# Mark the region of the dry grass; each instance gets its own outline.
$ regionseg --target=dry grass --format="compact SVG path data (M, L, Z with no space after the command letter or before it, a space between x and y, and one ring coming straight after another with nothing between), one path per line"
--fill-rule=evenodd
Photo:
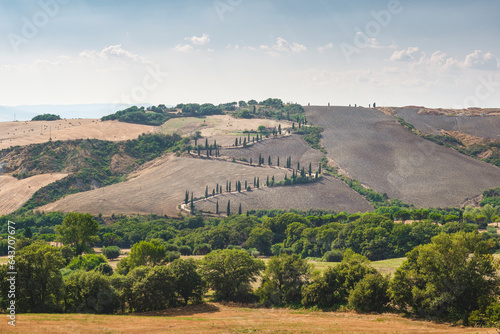
M25 202L29 200L34 193L41 188L66 176L68 174L62 174L55 173L51 174L45 174L33 176L25 179L19 180L11 176L5 175L0 175L0 215L8 214L20 208Z
M307 118L311 122L322 126L325 130L322 134L322 142L331 158L354 178L381 193L387 193L389 197L413 204L418 207L457 207L467 199L478 195L486 189L500 186L500 169L496 167L461 154L454 150L423 139L413 134L396 122L394 118L374 109L339 107L306 107Z
M53 140L96 139L115 141L120 141L137 138L140 134L152 132L154 127L145 125L133 124L116 121L109 121L103 122L96 119L65 119L56 121L34 121L12 122L0 122L0 150L11 146L35 144L49 141L50 136Z
M457 327L425 321L412 320L395 314L359 314L352 312L324 312L300 311L285 309L265 309L240 307L211 303L138 315L122 315L116 316L73 314L30 314L17 316L17 323L15 328L8 327L5 321L0 327L1 333L49 334L64 334L68 333L79 334L118 333L127 334L146 333L144 334L163 333L281 333L419 333L496 333L496 330L477 328Z
M195 197L204 197L205 185L209 185L210 194L217 183L225 187L226 180L232 181L232 189L234 190L236 181L247 181L253 183L253 177L260 177L262 183L267 175L274 176L278 179L282 179L287 171L280 169L251 166L217 160L181 157L177 158L169 156L155 160L133 175L129 181L94 190L67 196L60 200L40 208L41 211L86 212L94 214L101 213L105 215L118 214L138 214L178 215L177 205L184 201L185 190L193 192Z

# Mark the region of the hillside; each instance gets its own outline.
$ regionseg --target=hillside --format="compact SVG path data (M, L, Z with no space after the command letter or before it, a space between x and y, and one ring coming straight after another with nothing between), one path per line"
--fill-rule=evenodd
M441 146L414 135L396 122L394 118L374 109L339 107L305 107L308 121L323 127L322 142L331 158L352 177L381 193L385 193L389 196L421 207L446 207L459 206L467 199L480 195L484 190L500 185L500 169L488 164L463 155L449 148Z
M0 149L21 145L27 145L48 142L51 137L53 141L60 140L91 139L96 139L114 141L122 141L137 138L140 134L153 132L154 127L145 125L133 124L116 121L110 121L104 122L94 119L64 119L57 121L34 121L12 122L0 122Z
M33 196L35 192L51 183L61 179L67 176L66 174L53 173L55 174L45 174L33 176L22 180L20 180L8 175L0 175L0 215L11 213L19 208Z

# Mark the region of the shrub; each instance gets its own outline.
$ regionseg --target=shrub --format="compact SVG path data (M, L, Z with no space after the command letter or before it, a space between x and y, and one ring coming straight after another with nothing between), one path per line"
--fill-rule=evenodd
M390 301L387 290L388 290L389 278L383 276L379 273L374 274L370 274L365 277L355 285L354 289L350 292L348 300L350 307L357 311L366 312L382 312L386 306Z
M339 250L331 250L333 251L328 251L323 255L323 259L327 262L341 262L343 258L343 255L341 251Z
M211 246L209 244L205 243L203 244L199 244L195 246L193 253L196 255L205 255L211 252L212 250Z
M113 274L113 270L111 266L107 263L102 263L93 270L107 276L111 276Z
M117 246L110 246L108 247L104 247L102 248L102 252L105 257L110 260L115 259L119 257L121 253L120 248Z
M187 256L192 254L192 250L190 246L186 245L183 245L179 247L179 251L181 255Z
M89 271L94 269L100 265L102 263L107 263L107 259L102 255L90 254L86 254L86 255L75 257L69 264L67 267L70 269L75 270L81 269L82 270Z

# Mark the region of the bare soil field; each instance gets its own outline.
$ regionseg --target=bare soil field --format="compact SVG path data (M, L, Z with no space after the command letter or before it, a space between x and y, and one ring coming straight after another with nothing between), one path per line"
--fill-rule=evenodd
M404 108L402 109L396 109L396 115L402 118L409 123L415 126L415 128L424 133L434 135L441 135L441 130L450 131L456 131L467 134L472 136L490 139L500 140L500 115L476 116L457 116L426 114L419 113L419 109Z
M322 157L323 153L310 147L300 135L291 135L282 137L267 139L261 142L256 143L246 148L230 148L221 150L221 155L232 157L236 159L245 158L249 161L251 157L254 163L258 163L259 154L261 154L265 161L264 162L267 166L269 155L272 159L272 164L276 165L278 156L280 159L280 166L284 166L288 157L290 156L292 161L292 168L297 168L297 162L300 162L301 168L304 167L307 171L310 162L314 171L318 170L319 161Z
M196 202L194 207L198 210L215 213L217 199L219 202L219 212L225 214L228 200L231 200L231 213L237 213L239 205L241 202L243 212L252 209L288 209L293 208L301 210L315 209L332 210L338 212L345 211L351 213L372 211L373 208L368 201L340 180L332 177L324 177L322 180L314 183L275 187L268 187L262 188L248 192L242 192L224 193L221 195Z
M381 193L387 193L390 198L397 198L420 207L447 207L458 206L468 199L478 195L486 189L500 186L500 169L494 166L463 155L451 149L436 144L418 137L397 123L394 118L374 109L339 107L305 107L308 121L324 127L322 142L331 158L352 177Z
M96 139L114 141L120 141L137 138L140 134L154 131L155 127L151 126L127 123L116 121L109 121L103 122L97 119L64 119L56 121L34 121L12 122L0 122L0 149L7 148L11 146L34 144L48 142L50 137L53 140Z
M132 175L133 178L125 182L86 192L70 195L60 200L40 208L41 211L61 211L65 212L74 211L108 215L114 214L140 214L177 215L177 205L184 201L185 190L193 192L195 197L200 198L204 196L206 186L208 185L210 193L217 183L225 187L226 180L232 181L232 189L234 190L236 181L244 182L246 180L253 185L253 177L260 177L261 182L265 182L265 178L274 176L278 180L282 180L287 171L283 169L263 167L250 166L224 161L206 159L168 156L155 160Z
M282 127L291 127L293 123L283 120L280 121L267 119L241 119L226 115L214 115L201 118L186 117L170 119L159 128L161 132L171 134L175 132L181 135L189 135L193 134L197 131L201 131L201 135L204 137L211 137L219 135L235 135L240 134L245 130L256 130L261 125L268 127L277 127L281 124Z
M60 179L64 178L68 174L58 174L55 173L51 174L45 174L33 176L25 179L19 180L17 178L7 175L0 175L0 215L8 214L16 210L29 200L36 191L45 186Z
M135 315L114 315L62 314L25 314L17 315L16 327L8 326L6 322L0 325L0 333L49 334L81 333L90 334L113 333L133 334L138 333L273 333L433 333L497 333L494 329L459 327L425 321L414 320L394 314L359 314L352 312L325 312L301 311L285 309L272 309L239 307L213 303L208 303L161 311Z

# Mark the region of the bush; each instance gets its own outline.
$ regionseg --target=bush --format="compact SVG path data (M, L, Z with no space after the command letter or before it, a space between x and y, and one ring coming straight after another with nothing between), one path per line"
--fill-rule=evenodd
M38 115L32 118L32 121L50 121L59 120L62 118L58 115L52 114L45 113L47 114Z
M179 247L179 251L181 255L188 256L192 254L192 250L190 246L186 245L184 245Z
M66 312L91 313L111 314L117 311L120 307L120 303L118 294L112 286L108 277L94 271L91 272L77 271L68 276L65 281L66 285L66 294L65 298Z
M111 276L113 274L113 270L111 266L107 263L102 263L93 270L107 276Z
M333 251L328 251L323 255L323 259L327 262L341 262L343 258L343 253L339 250L331 250Z
M193 253L196 255L206 255L212 251L212 249L210 245L206 243L202 244L199 244L195 246Z
M89 271L94 269L103 263L107 263L107 259L102 255L91 254L87 254L85 255L81 255L75 258L71 261L67 267L72 270L76 270L80 269L82 270Z
M131 291L130 301L129 299L131 309L137 312L160 310L164 309L169 306L175 306L176 302L176 297L174 291L174 285L175 279L170 268L165 266L147 267L142 267L137 267L137 268L129 274L133 283Z
M357 311L366 312L382 312L386 306L390 301L387 290L388 290L389 278L383 276L379 273L374 274L369 274L356 284L354 288L349 295L348 302L350 307Z
M117 246L110 246L108 247L104 247L102 248L102 252L105 257L110 260L115 259L119 257L121 253L120 248Z

